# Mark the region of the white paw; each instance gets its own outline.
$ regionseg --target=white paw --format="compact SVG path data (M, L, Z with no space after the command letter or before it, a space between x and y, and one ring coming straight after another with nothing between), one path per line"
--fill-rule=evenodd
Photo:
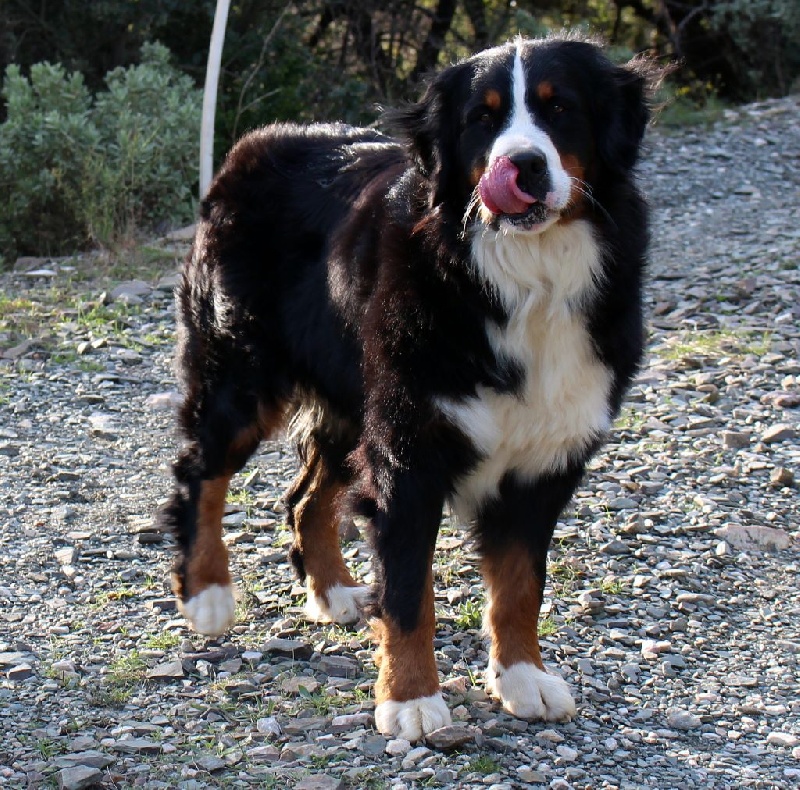
M491 661L487 673L487 685L490 691L501 700L504 708L513 715L523 719L542 719L548 721L569 721L577 712L568 684L559 676L542 671L532 663L522 662L515 664L508 668L497 662Z
M310 583L307 588L307 603L305 608L306 614L310 619L319 622L333 622L343 624L357 622L369 596L369 588L362 586L350 586L336 585L327 591L327 604L324 597L314 591L313 587Z
M384 735L402 738L412 742L417 741L425 735L451 723L450 713L439 691L433 695L401 702L388 700L376 706L375 719L377 729Z
M213 637L223 634L233 624L235 617L235 600L233 589L229 584L224 586L215 584L210 586L188 600L179 604L179 608L190 623L193 629L199 633Z

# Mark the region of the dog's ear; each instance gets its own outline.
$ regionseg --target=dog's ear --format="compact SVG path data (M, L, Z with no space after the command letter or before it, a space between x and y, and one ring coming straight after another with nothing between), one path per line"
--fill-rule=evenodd
M420 100L399 109L385 113L384 119L390 129L407 141L412 155L420 171L426 178L433 179L442 170L444 146L452 146L452 139L457 132L458 119L450 109L452 105L453 93L459 83L463 66L457 65L447 68L429 82Z
M650 78L643 61L634 60L623 66L612 66L609 90L600 92L600 115L604 122L605 130L601 137L600 154L606 166L613 170L630 171L634 166L638 158L641 143L650 115L648 100L650 93Z

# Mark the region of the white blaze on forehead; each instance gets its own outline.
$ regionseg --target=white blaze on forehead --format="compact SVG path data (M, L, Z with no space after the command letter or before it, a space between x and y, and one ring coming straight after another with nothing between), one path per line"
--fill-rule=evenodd
M510 121L495 140L490 152L488 162L489 168L498 157L538 150L545 156L551 181L551 190L547 197L547 203L550 208L557 210L563 209L567 205L570 195L570 177L565 171L556 148L548 134L534 123L526 101L527 86L522 56L521 45L517 44L512 72L512 105Z

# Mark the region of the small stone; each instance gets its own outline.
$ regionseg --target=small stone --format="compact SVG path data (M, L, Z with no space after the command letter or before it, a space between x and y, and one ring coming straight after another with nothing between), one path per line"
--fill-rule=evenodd
M359 675L360 667L358 660L343 656L329 655L324 655L320 661L319 665L319 669L326 674L333 677L351 678L355 678Z
M790 748L797 746L800 742L799 738L793 734L774 731L768 734L766 739L768 744L775 746Z
M299 640L295 640L278 638L272 638L263 646L263 652L285 657L292 658L296 660L308 660L314 652L313 647L310 643Z
M91 749L83 751L59 756L55 761L55 766L59 768L67 768L81 766L102 769L107 767L115 762L115 759L95 749Z
M565 761L570 762L576 761L580 753L575 749L563 744L561 744L556 747L557 754Z
M771 427L764 432L761 437L761 441L766 444L772 444L794 439L796 435L796 431L793 426L785 423L780 423Z
M385 752L392 756L399 756L407 754L411 747L410 743L407 739L397 738L388 741L385 747Z
M323 774L304 778L292 785L295 790L341 790L346 786L341 778Z
M280 756L280 750L274 746L258 746L247 750L246 753L247 758L255 762L273 762L278 760Z
M259 651L244 651L241 656L242 660L251 666L256 666L260 663L263 658L263 653Z
M210 773L215 773L227 767L227 763L222 759L215 756L204 756L197 760L197 764L201 769Z
M756 526L743 526L736 524L728 524L715 530L714 534L719 538L724 540L731 546L736 549L748 551L771 550L786 550L792 545L792 537L786 532L772 527Z
M147 672L147 678L154 680L160 680L179 679L185 676L182 660L178 659L157 665Z
M409 750L402 762L402 767L406 770L415 765L421 760L431 754L431 750L423 746L419 746Z
M334 732L342 732L349 731L368 726L372 723L373 718L371 714L363 712L352 714L344 714L334 717L331 723L331 730Z
M724 431L722 434L722 438L723 446L729 449L741 449L749 447L751 439L750 434L742 432L730 431Z
M71 767L65 768L58 772L58 787L62 790L82 790L96 784L102 780L103 776L103 772L97 768L83 765Z
M90 429L92 434L103 438L117 438L117 429L114 416L109 414L93 413L88 418Z
M791 487L794 483L795 478L792 471L783 467L776 467L771 474L770 479L770 484L777 487Z
M26 663L22 663L8 670L6 673L8 680L17 681L25 680L32 677L34 674L32 667Z
M669 651L672 647L671 642L664 640L661 641L649 639L643 641L641 645L641 653L643 657L652 660L662 653Z
M377 757L383 754L387 743L387 741L383 736L378 735L365 738L361 745L361 750L366 756Z
M425 738L426 743L434 748L442 750L447 750L456 748L470 742L474 741L476 730L472 727L464 725L449 725L438 729L426 735Z
M543 740L553 743L559 743L564 741L564 736L552 729L545 729L535 734L537 738Z
M621 555L629 553L630 549L626 543L618 539L614 539L600 547L600 551L606 554L613 555Z
M702 723L699 717L686 710L675 708L670 708L667 712L667 722L668 726L675 730L686 731L698 728Z
M131 738L117 741L110 746L114 750L129 754L158 754L161 750L161 744L147 739L139 738Z
M544 774L530 767L521 767L516 770L520 781L526 784L546 784L546 778Z
M282 733L280 725L275 717L266 717L264 718L259 718L256 723L257 732L269 738L273 737L278 738Z
M297 676L284 679L280 684L281 692L294 696L306 694L312 694L319 689L320 683L311 677L303 676Z
M143 297L149 295L152 290L151 286L140 280L132 280L120 284L113 289L108 296L109 303L117 301L130 304L137 304L141 303Z
M178 392L172 391L153 394L147 397L145 401L145 406L155 411L171 411L178 407L182 402L182 397Z

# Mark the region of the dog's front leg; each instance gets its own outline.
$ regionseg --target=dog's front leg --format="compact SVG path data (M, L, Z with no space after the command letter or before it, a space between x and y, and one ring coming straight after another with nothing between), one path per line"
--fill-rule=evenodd
M378 585L377 598L378 617L373 624L379 644L376 660L379 666L379 675L375 688L376 705L375 716L377 728L384 734L414 741L451 722L450 715L441 694L433 649L435 626L433 585L431 563L443 502L436 497L425 496L420 489L418 476L413 486L406 480L401 482L387 508L379 510L372 523L376 553Z

